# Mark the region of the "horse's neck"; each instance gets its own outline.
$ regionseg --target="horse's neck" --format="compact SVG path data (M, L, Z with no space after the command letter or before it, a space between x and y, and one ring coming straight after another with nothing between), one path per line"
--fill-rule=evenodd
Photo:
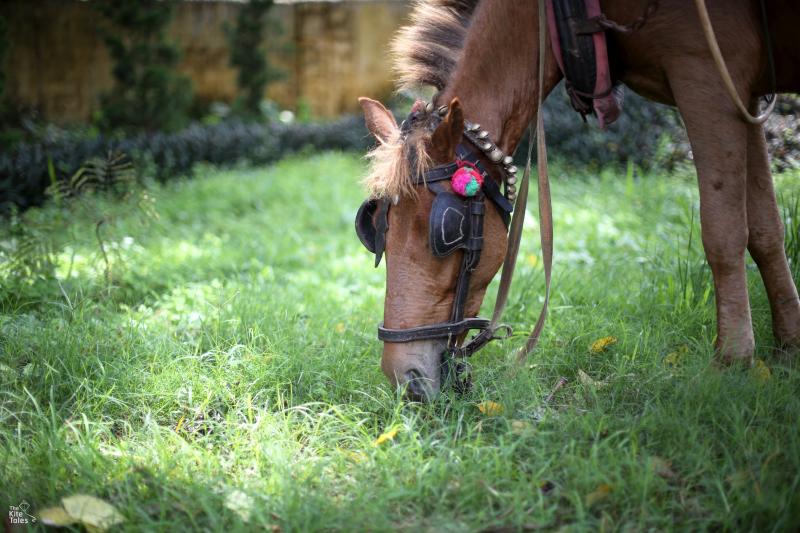
M481 124L504 152L511 153L515 149L527 125L536 114L538 85L538 6L536 1L517 2L484 0L477 8L473 16L460 61L448 84L437 99L437 105L449 103L453 97L459 97L467 119ZM544 93L545 97L559 80L560 76L548 44Z

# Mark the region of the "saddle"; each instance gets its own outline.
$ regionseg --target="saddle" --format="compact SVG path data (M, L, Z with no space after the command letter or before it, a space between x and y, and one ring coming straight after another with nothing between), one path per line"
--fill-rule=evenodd
M547 0L548 26L551 44L558 65L565 79L565 87L573 108L580 113L585 121L588 114L596 114L601 129L614 122L620 116L623 97L623 88L621 84L612 82L605 31L608 27L602 23L606 20L600 9L599 0Z

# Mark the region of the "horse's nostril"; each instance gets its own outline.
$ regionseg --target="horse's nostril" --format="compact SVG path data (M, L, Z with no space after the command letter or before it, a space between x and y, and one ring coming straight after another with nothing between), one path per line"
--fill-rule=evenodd
M428 393L424 384L425 379L418 370L413 369L405 373L406 381L406 393L409 398L415 401L424 401L428 399Z

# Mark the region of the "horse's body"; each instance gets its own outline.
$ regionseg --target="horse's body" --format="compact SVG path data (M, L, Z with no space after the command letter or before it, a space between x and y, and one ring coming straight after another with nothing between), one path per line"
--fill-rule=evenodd
M721 362L752 361L754 344L745 270L745 249L749 251L758 266L769 297L776 340L786 346L800 346L800 301L787 264L783 244L783 227L776 202L762 127L744 122L727 95L705 40L693 0L660 0L658 10L640 30L627 35L608 33L609 55L614 77L651 100L677 106L686 125L698 174L703 245L715 282L718 326L717 349ZM538 24L537 2L440 0L471 19L463 38L463 50L436 97L436 107L458 98L466 118L483 126L506 154L514 151L525 128L537 112ZM391 212L387 242L387 288L384 319L387 326L399 328L439 322L447 318L458 262L457 258L437 259L426 252L426 224L431 198L422 194L402 196ZM756 97L772 92L758 0L732 0L724 2L708 1L710 15L723 54L740 95L755 108ZM800 92L800 10L792 0L767 0L766 5L775 61L777 92ZM423 341L415 343L385 343L382 369L392 381L401 385L412 376L424 377L426 397L438 391L441 341ZM486 218L484 255L473 277L467 311L469 317L477 314L487 285L500 266L506 246L505 230L497 214ZM400 55L404 46L411 48L410 58L400 62L406 81L427 81L433 60L424 54L425 38L411 44L412 31L398 45ZM649 2L638 0L605 0L600 3L607 18L626 24L642 13ZM549 48L545 65L544 97L551 91L562 77ZM391 124L379 120L375 106L364 105L368 124L375 135L391 136ZM434 164L452 160L451 147L427 140L427 151ZM424 22L417 21L417 37L424 36Z

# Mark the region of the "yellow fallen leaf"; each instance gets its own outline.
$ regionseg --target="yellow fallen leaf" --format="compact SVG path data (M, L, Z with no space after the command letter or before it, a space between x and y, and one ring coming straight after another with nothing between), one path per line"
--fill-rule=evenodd
M584 385L598 389L603 388L607 383L603 381L599 381L592 378L582 370L578 368L578 378L580 382Z
M75 523L77 519L75 519L65 511L63 507L59 506L44 509L38 512L38 516L44 525L56 527L65 527Z
M101 531L107 530L109 528L124 521L124 517L110 504L98 498L92 496L79 494L73 496L62 498L62 504L65 511L76 520L88 527L90 526Z
M590 351L593 353L601 353L605 351L607 347L617 342L617 338L612 336L608 336L595 340L590 346Z
M175 430L175 432L179 432L183 426L185 420L185 416L181 416L181 417L176 425Z
M688 351L688 345L683 345L675 351L671 352L665 356L664 360L664 364L668 367L674 368L679 366L683 364L686 358Z
M676 352L671 352L665 356L664 360L664 364L670 367L677 367L680 362L680 355Z
M763 382L770 380L772 376L771 371L764 361L760 359L756 359L753 367L750 371L752 377L758 381Z
M605 499L612 491L612 486L608 484L600 484L595 490L585 496L585 503L588 508L595 504Z
M388 441L393 440L399 431L399 427L394 427L387 431L382 434L374 441L373 445L378 446Z
M367 457L363 452L355 451L350 451L345 455L354 463L360 463L366 461Z
M496 402L490 401L489 400L478 403L477 406L480 412L487 416L497 416L503 413L504 409L502 405Z
M345 327L344 323L338 323L337 325L336 323L335 329L337 333L342 333L345 331Z

